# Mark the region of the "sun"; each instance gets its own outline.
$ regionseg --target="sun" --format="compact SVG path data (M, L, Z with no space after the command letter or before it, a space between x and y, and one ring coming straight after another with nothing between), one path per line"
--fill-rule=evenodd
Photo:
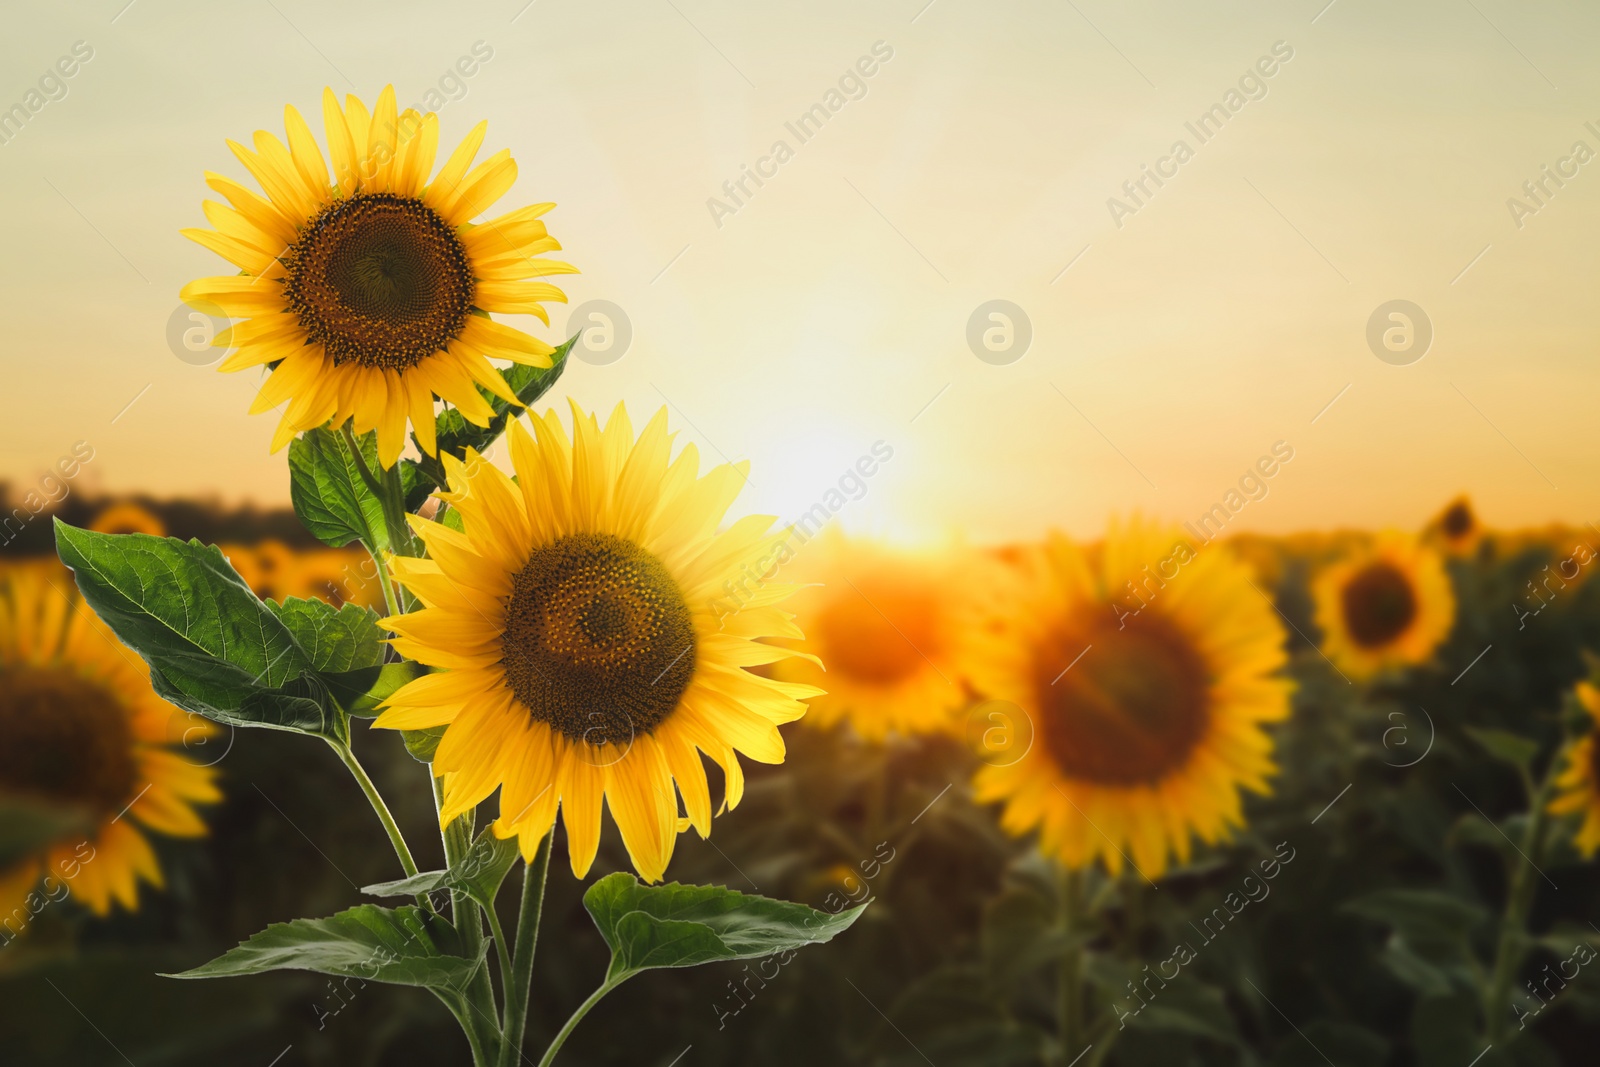
M12 916L43 878L56 879L96 915L106 916L115 904L136 909L140 881L161 888L164 879L147 832L192 839L207 832L194 806L220 800L213 770L189 760L176 746L213 737L216 727L193 718L154 695L145 665L78 600L66 573L56 568L18 568L0 578L0 795L82 815L87 828L67 835L0 873L0 924Z
M1291 683L1285 676L1284 631L1270 604L1252 586L1247 569L1222 546L1193 547L1177 530L1134 520L1124 527L1113 523L1101 548L1092 553L1061 537L1016 552L1011 580L996 585L974 628L968 671L985 697L1015 706L1027 740L978 769L973 783L979 802L1003 802L1002 827L1016 836L1038 830L1041 849L1074 870L1100 862L1115 876L1128 864L1151 880L1191 857L1193 839L1215 844L1243 824L1241 791L1265 793L1275 769L1267 726L1288 716Z
M776 764L786 755L778 725L800 718L817 687L757 676L746 669L803 654L765 641L803 636L790 614L777 607L793 587L772 582L731 613L723 602L725 584L788 541L767 516L748 516L717 530L746 478L743 465L722 465L701 476L697 449L689 443L674 457L664 409L637 435L620 404L604 427L574 406L571 437L554 411L509 429L515 480L470 450L464 462L445 457L450 491L439 494L462 527L412 518L431 558L394 560L394 576L421 600L423 609L388 619L397 651L441 670L412 682L391 696L376 726L405 729L446 726L433 766L445 789L440 818L447 823L500 790L499 837L516 836L529 860L560 812L574 875L586 875L597 852L603 803L609 808L634 866L646 880L660 881L682 828L709 835L713 807L702 754L718 764L726 777L724 808L736 806L745 788L739 756Z
M775 676L827 688L827 693L812 700L806 724L825 729L845 720L865 740L879 744L892 734L904 736L948 730L969 697L960 677L959 646L963 634L962 611L973 561L956 552L899 550L880 543L829 532L796 548L796 561L782 569L780 577L802 586L789 605L806 623L806 649L817 654L827 671L805 659L793 659L773 666Z
M254 151L230 140L228 145L266 193L265 197L209 171L206 183L230 203L206 202L203 209L215 230L187 229L184 234L239 268L240 274L191 281L179 295L189 305L239 320L212 342L236 350L219 367L225 373L266 365L271 371L250 411L257 414L288 403L271 443L275 452L304 429L352 420L355 433L377 431L380 462L391 468L404 447L408 421L424 451L436 451L434 402L441 397L479 426L494 415L478 386L514 404L516 398L491 359L549 367L554 349L546 342L489 317L489 313L534 315L549 325L543 302L566 300L560 288L534 278L576 272L570 264L536 257L560 247L540 219L554 204L535 204L477 223L473 221L511 189L518 167L504 149L473 167L487 124L479 123L434 174L440 132L436 114L397 113L393 86L384 88L371 112L353 95L341 106L330 89L322 100L327 157L296 108L285 108L288 145L263 130L254 135Z
M1583 816L1573 844L1586 859L1592 858L1600 848L1600 747L1595 730L1600 728L1600 689L1585 681L1577 686L1576 693L1579 701L1592 720L1592 730L1568 746L1564 753L1566 764L1555 783L1557 794L1548 804L1548 811L1554 814L1577 814Z
M1327 568L1313 583L1316 622L1323 632L1323 651L1340 670L1358 679L1369 679L1386 670L1425 663L1452 630L1456 608L1455 597L1440 554L1406 535L1390 532L1379 535L1368 549Z

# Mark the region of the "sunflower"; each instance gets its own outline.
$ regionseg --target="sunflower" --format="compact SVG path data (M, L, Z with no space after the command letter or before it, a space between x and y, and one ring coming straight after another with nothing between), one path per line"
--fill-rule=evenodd
M1582 813L1583 821L1573 843L1585 858L1592 858L1600 847L1600 745L1592 728L1589 733L1569 745L1565 751L1566 766L1554 783L1559 794L1548 803L1548 811L1554 814ZM1576 694L1580 703L1589 714L1596 728L1600 728L1600 689L1585 681L1577 686Z
M159 516L137 503L125 502L109 505L98 512L88 528L105 533L128 533L137 532L160 536L166 533L166 526Z
M331 89L323 91L322 110L329 155L326 161L304 118L291 106L285 109L288 146L264 130L254 134L255 152L229 140L228 145L268 195L264 198L231 180L208 171L207 184L233 206L207 201L204 212L216 230L187 229L184 234L239 268L242 274L201 279L184 286L181 300L241 321L217 334L214 345L237 349L219 368L226 373L265 364L273 369L251 409L256 414L289 402L271 444L275 452L300 432L328 422L352 421L357 434L377 429L380 461L391 468L403 449L408 419L423 450L435 452L434 398L443 398L478 426L494 415L476 385L514 403L515 397L491 358L548 368L554 350L547 343L488 317L488 312L533 314L549 324L542 302L567 299L556 286L527 279L576 271L571 265L532 257L560 247L539 220L554 204L533 204L475 225L472 221L510 189L518 170L506 149L471 167L487 128L480 122L433 175L439 132L437 115L397 110L393 86L383 89L372 112L350 95L341 108Z
M140 880L161 888L163 876L145 831L186 838L203 836L206 830L193 805L220 800L212 769L192 762L171 746L203 743L216 729L202 720L189 718L153 693L145 664L78 601L65 574L34 569L9 573L0 583L0 795L83 814L90 829L66 836L0 873L0 922L12 937L31 915L30 891L42 881L53 897L60 882L96 915L106 916L114 903L136 908Z
M1407 535L1387 533L1379 535L1370 547L1325 570L1314 582L1315 619L1323 634L1323 651L1339 669L1359 678L1371 678L1387 668L1424 663L1451 631L1455 614L1455 597L1440 555Z
M1099 554L1092 556L1059 536L1026 552L974 620L969 673L984 696L1016 706L1030 730L1022 756L978 769L973 785L979 802L1004 801L1002 828L1018 836L1038 828L1042 849L1075 870L1100 861L1115 876L1126 861L1148 878L1160 877L1172 857L1187 863L1194 836L1213 844L1242 824L1240 789L1264 794L1275 768L1264 724L1287 717L1291 683L1279 674L1286 661L1283 629L1269 602L1251 587L1247 570L1223 548L1194 548L1178 531L1133 520L1125 529L1114 523Z
M1451 502L1439 513L1432 525L1438 540L1449 554L1460 556L1469 554L1476 546L1481 536L1481 528L1470 502L1463 494Z
M880 743L891 733L914 734L938 731L949 726L953 715L966 703L967 694L960 683L957 648L961 634L960 593L968 579L961 557L896 551L880 544L830 534L798 549L797 560L783 575L803 586L789 606L807 621L807 647L826 663L827 694L812 701L806 722L825 729L847 718L861 738ZM774 666L773 674L786 680L824 685L824 673L810 661L796 658Z
M802 654L761 641L802 636L790 616L776 606L793 587L767 583L733 614L718 615L717 598L751 561L769 558L788 532L769 532L771 517L747 516L718 534L718 526L745 479L744 464L719 466L700 478L696 447L687 444L673 460L663 409L636 438L620 404L604 428L574 407L571 440L553 410L509 431L515 481L475 453L444 459L450 485L440 498L459 514L464 532L413 517L431 560L395 559L394 576L422 601L423 609L387 620L398 652L444 670L413 681L392 695L376 726L406 729L446 726L432 769L443 779L445 824L501 789L497 835L517 838L529 859L561 810L573 874L583 877L596 856L604 797L635 867L646 880L660 880L682 828L709 834L712 809L702 753L723 768L726 809L738 804L744 788L738 753L764 763L782 762L786 749L776 726L800 718L815 687L757 676L743 669ZM686 814L680 821L675 782Z

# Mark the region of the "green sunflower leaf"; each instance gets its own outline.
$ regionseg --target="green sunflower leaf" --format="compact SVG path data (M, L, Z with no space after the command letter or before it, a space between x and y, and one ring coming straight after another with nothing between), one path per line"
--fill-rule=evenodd
M293 509L304 526L323 543L339 548L358 540L376 554L390 548L381 500L362 475L362 463L374 478L380 475L375 432L359 437L360 461L342 434L325 428L315 428L292 440L289 449L290 486Z
M1465 731L1493 757L1526 771L1538 753L1539 745L1535 741L1507 731L1489 728L1466 727Z
M436 750L445 733L446 725L415 730L401 730L403 742L409 754L420 763L432 764Z
M482 452L502 434L513 415L520 409L479 386L478 391L495 412L486 428L468 423L456 408L448 408L437 415L436 434L440 455L450 454L463 459L468 448ZM556 349L549 369L516 364L501 372L511 390L523 407L531 405L553 386L566 368L568 354L578 338L576 334ZM441 460L424 452L419 462L403 461L403 472L406 477L406 508L416 510L435 489L447 483Z
M56 520L57 554L73 572L85 600L122 641L146 660L155 692L180 707L226 724L301 732L343 741L347 731L340 698L366 692L376 679L374 617L362 609L338 611L319 601L298 601L282 607L261 602L215 546L141 534L106 534L78 529Z
M343 705L351 716L374 717L379 714L379 705L404 685L427 672L427 667L414 661L399 660L385 664L379 669L376 677L366 691Z
M282 621L309 656L315 669L324 674L378 668L383 664L385 631L379 626L377 612L350 602L337 609L323 600L289 597L281 603L266 602L266 607Z
M485 941L475 959L464 956L459 934L447 920L411 905L392 909L365 903L324 919L301 919L271 925L211 962L184 972L163 976L184 979L235 977L280 970L305 970L337 977L423 987L455 994L464 988L482 964L489 943Z
M709 962L765 957L828 941L850 927L867 907L866 903L834 914L806 906L732 891L722 887L669 884L654 886L642 885L631 873L619 872L600 879L584 894L584 904L613 954L605 983L612 986L639 972L656 968L693 966Z
M485 828L462 859L448 869L425 872L404 879L363 887L361 892L380 897L409 897L431 893L441 889L461 890L487 908L493 906L501 885L520 855L516 837L499 839L490 828Z

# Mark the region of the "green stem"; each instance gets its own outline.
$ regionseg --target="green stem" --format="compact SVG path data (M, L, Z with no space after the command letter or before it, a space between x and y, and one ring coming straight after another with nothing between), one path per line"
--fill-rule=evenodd
M383 560L381 551L373 552L369 547L369 554L375 564L378 580L389 616L395 616L401 613L400 604L397 598L394 586L387 567Z
M525 866L514 953L505 988L503 1033L504 1037L500 1060L501 1067L510 1067L519 1061L526 1025L531 989L533 967L552 844L553 832L545 835L531 864ZM566 1035L593 1003L581 1008L545 1054L545 1063L552 1059ZM603 993L603 987L590 1001L597 1001Z
M497 951L498 962L503 981L509 982L510 977L513 973L513 963L504 933L503 926L495 909L491 908L485 910L494 944Z
M388 835L406 876L416 876L418 868L400 829L376 787L356 758L351 748L329 740L328 742L357 782Z
M1535 865L1541 852L1549 822L1546 808L1555 782L1560 761L1554 760L1541 786L1535 791L1530 790L1531 808L1519 848L1522 861L1513 872L1501 921L1493 973L1484 995L1486 1039L1490 1044L1499 1044L1504 1040L1510 1020L1509 991L1515 972L1525 953L1524 941L1527 921L1537 886Z
M469 1038L479 1045L485 1044L478 1034L486 1034L491 1053L484 1062L491 1065L499 1060L498 1009L495 1000L493 985L486 966L476 971L470 984L461 993L468 1014L462 1026L469 1031ZM459 890L450 890L451 916L462 940L463 954L476 959L482 942L483 930L476 902L469 894ZM471 847L471 816L462 815L440 830L447 868L453 868L466 857ZM444 797L441 780L429 774L437 812L442 809Z
M539 1062L538 1067L550 1067L560 1049L570 1034L592 1008L608 993L621 983L613 983L609 980L595 990L575 1011L558 1033ZM502 1064L507 1063L503 1054Z
M1059 1043L1062 1064L1071 1063L1076 1047L1084 1038L1083 952L1075 939L1080 935L1083 916L1081 874L1062 865L1061 871L1061 916L1063 931L1072 942L1063 954L1060 965Z
M472 1016L473 1008L464 997L459 1003L459 1008L455 1005L451 1005L451 1010L468 1041L471 1050L473 1067L495 1067L497 1055L486 1052L483 1040Z

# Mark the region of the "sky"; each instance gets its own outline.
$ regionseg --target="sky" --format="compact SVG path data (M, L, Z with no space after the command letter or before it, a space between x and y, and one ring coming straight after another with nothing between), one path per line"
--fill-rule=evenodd
M486 152L509 147L521 169L501 208L554 200L547 224L581 274L560 279L571 305L513 323L554 341L603 320L569 313L599 300L612 309L613 348L572 364L551 397L606 412L622 400L640 423L659 406L709 460L751 460L750 484L737 507L793 519L877 448L892 453L838 513L844 529L908 542L1017 540L1054 528L1089 536L1130 511L1183 522L1219 503L1263 457L1290 452L1232 518L1229 532L1419 525L1461 491L1494 526L1600 519L1600 452L1590 444L1600 375L1595 289L1600 207L1598 7L1485 0L1181 3L876 0L750 5L721 0L331 4L284 0L223 4L99 1L8 6L0 51L0 108L38 106L0 145L0 197L6 205L0 281L6 416L0 423L0 478L25 491L82 441L94 450L74 489L287 503L286 455L267 452L275 415L248 416L258 372L223 375L183 344L182 284L232 269L178 232L204 223L205 170L250 181L223 142L282 127L285 103L318 122L323 86L371 101L384 85L438 110L444 144L488 119ZM827 122L795 131L814 104Z

